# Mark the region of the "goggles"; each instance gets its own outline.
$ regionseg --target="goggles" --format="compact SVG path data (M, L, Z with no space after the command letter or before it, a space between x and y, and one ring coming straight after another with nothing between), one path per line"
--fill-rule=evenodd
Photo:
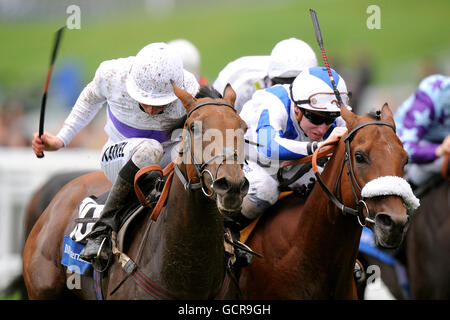
M316 113L303 108L300 108L300 109L302 113L312 124L316 125L320 125L324 123L328 125L332 124L335 120L336 118L340 116L340 112L328 112L326 113L330 115L324 116L320 115Z
M305 104L309 104L313 108L317 109L318 111L327 109L326 105L330 105L334 104L338 107L340 107L338 103L334 93L318 93L311 95L308 99L304 100L295 100L294 103L300 107L299 105ZM343 104L348 105L351 97L351 93L341 92L340 95Z

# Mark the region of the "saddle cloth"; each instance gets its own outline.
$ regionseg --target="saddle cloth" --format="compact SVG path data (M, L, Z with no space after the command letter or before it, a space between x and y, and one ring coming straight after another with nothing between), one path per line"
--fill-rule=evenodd
M98 204L96 196L89 196L82 200L79 209L78 219L75 219L75 225L72 231L69 236L73 240L80 243L84 242L87 235L91 232L94 225L100 216L103 210L104 204Z
M94 225L100 216L104 206L105 205L97 203L98 199L94 196L84 198L79 207L78 213L78 217L75 221L75 225L69 235L64 236L63 250L62 255L61 264L67 267L70 271L78 274L87 275L91 274L92 270L92 267L90 263L81 259L79 255L85 246L86 242L85 237L91 232Z
M64 242L61 263L71 271L79 274L88 275L92 272L92 267L90 263L83 260L79 257L80 254L87 242L86 237L92 230L95 223L99 218L101 214L107 197L109 193L109 191L98 197L92 196L86 197L80 204L78 211L78 218L77 218L70 234L64 236ZM123 213L124 218L120 222L120 229L126 229L128 220L132 221L132 216L138 211L139 207L137 203L133 206L132 206Z

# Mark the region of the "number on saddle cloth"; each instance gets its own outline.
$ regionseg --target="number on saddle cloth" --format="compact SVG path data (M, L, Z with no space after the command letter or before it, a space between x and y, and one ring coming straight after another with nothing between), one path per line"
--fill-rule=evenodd
M75 221L75 225L72 231L69 236L73 240L77 242L84 242L87 235L91 232L94 225L100 216L102 212L104 205L97 203L97 198L94 196L89 196L82 200L79 209L78 217Z

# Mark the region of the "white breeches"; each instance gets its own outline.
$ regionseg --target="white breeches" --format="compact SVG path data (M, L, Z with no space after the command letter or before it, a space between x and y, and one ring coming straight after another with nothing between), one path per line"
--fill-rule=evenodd
M114 183L121 168L131 159L138 168L142 168L149 165L159 163L163 155L163 147L157 140L145 138L129 138L116 143L113 143L109 141L103 146L102 153L101 166L107 178L113 183Z
M251 200L258 210L263 211L272 205L276 203L281 192L278 190L279 182L276 174L273 174L273 168L270 173L264 168L252 161L249 161L244 164L243 170L249 182L249 190L247 196L249 200ZM289 185L290 188L295 189L301 186L310 184L315 178L314 173L310 170L293 183ZM299 170L299 166L293 166L289 169L285 169L283 172L283 176L286 180L291 177ZM321 166L318 171L322 171ZM253 217L247 217L251 219Z
M416 186L420 186L428 180L432 176L436 174L440 174L442 166L444 161L444 157L440 157L432 162L425 164L419 164L413 163L406 165L405 170L405 175L406 179L410 181L416 185Z

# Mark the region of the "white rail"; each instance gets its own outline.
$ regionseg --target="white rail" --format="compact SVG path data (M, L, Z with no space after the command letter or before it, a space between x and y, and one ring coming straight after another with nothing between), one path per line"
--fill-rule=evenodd
M23 242L23 219L26 207L34 191L52 175L56 173L80 170L100 170L100 151L90 151L79 149L64 149L57 152L46 152L44 159L37 159L30 148L0 148L0 289L7 285L12 277L21 272L21 254Z

